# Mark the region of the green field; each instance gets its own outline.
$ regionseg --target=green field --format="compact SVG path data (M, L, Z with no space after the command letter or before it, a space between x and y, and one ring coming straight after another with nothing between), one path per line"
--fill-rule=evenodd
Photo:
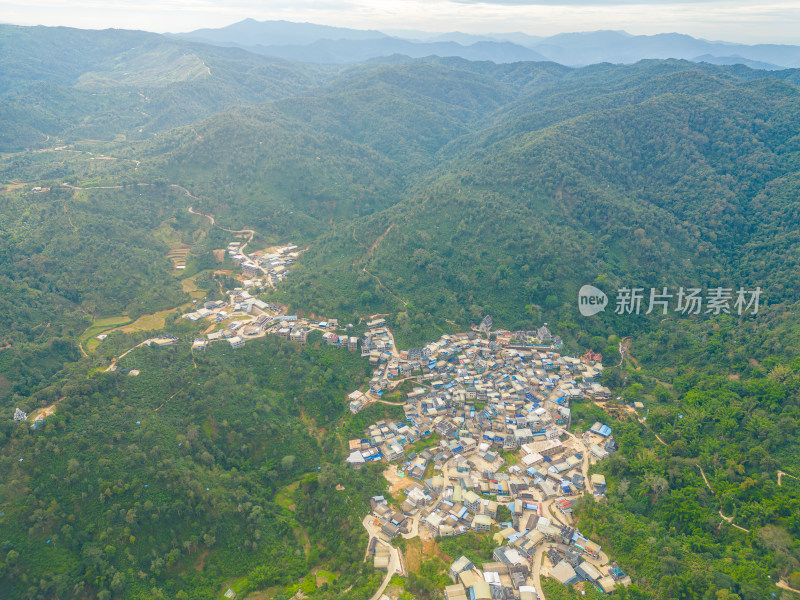
M296 482L283 488L276 493L275 498L275 503L292 512L296 511L296 507L294 503L293 496L298 484Z
M80 337L80 341L86 351L90 352L97 348L101 342L95 337L100 334L110 332L114 329L132 322L128 317L120 316L103 317L94 320L91 326L83 332Z

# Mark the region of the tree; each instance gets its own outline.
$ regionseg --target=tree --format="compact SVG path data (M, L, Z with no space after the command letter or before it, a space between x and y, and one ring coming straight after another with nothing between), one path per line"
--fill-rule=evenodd
M331 488L335 485L336 481L336 474L333 469L329 464L324 464L321 469L318 478L319 486L324 489Z
M641 401L644 393L644 386L640 383L636 382L631 385L625 390L624 394L627 401L632 402L637 401Z
M652 473L647 473L643 480L643 484L649 489L653 496L656 502L665 492L669 490L669 485L666 479Z
M116 592L120 592L124 588L125 584L125 578L124 574L120 572L116 572L113 577L110 585L112 590Z
M285 472L291 472L293 469L297 458L293 455L287 455L282 458L280 463L281 469Z
M655 397L658 402L667 402L672 399L672 395L667 387L659 383L655 388L653 393Z
M498 505L496 519L499 523L510 521L512 517L511 513L509 509L506 505L500 504L502 505Z
M795 589L800 589L800 571L796 571L790 575L789 580L789 586Z

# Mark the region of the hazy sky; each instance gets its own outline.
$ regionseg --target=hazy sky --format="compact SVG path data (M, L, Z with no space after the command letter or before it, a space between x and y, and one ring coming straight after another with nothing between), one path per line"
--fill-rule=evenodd
M680 2L669 0L498 0L109 0L0 0L0 22L28 25L62 25L85 28L113 27L161 32L183 32L205 27L220 27L249 17L259 20L284 19L358 28L387 29L416 29L426 31L483 33L520 31L534 35L550 35L561 32L620 29L636 34L678 32L708 39L748 43L779 43L800 44L800 0L764 0L760 2L736 0L692 0Z

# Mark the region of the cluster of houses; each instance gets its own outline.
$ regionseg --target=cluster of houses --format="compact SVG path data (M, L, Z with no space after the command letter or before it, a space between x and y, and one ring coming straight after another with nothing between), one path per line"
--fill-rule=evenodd
M226 292L226 300L207 301L201 306L181 316L194 323L206 320L212 323L221 323L227 320L231 321L224 329L206 334L205 338L196 338L192 344L193 350L204 350L210 342L224 339L228 340L232 348L238 348L244 345L246 338L261 336L270 322L270 318L281 313L281 307L259 299L250 292L269 286L273 286L288 275L288 271L299 255L296 245L289 245L275 249L271 253L262 255L255 253L250 256L244 254L242 242L235 241L228 244L227 251L233 260L242 270L244 277L250 277L242 281L242 285ZM168 336L152 340L157 346L176 345L179 339ZM107 334L100 334L95 337L102 342L107 338Z
M631 580L619 567L613 564L598 566L585 560L586 552L581 544L591 545L577 533L571 544L557 544L547 550L547 557L553 566L549 572L549 576L564 585L573 585L584 581L605 593L610 593L618 586L630 586Z
M378 370L382 373L384 364L392 360L393 339L390 334L387 328L385 319L381 318L377 318L367 322L367 327L361 347L361 354L362 358L368 358L371 365L375 366L382 365Z
M350 464L357 466L364 460L394 460L401 457L405 446L435 433L442 438L443 450L452 455L473 451L484 442L494 451L513 451L528 443L537 443L543 453L540 459L558 452L560 432L569 426L571 417L570 402L577 399L610 397L610 391L595 381L603 366L560 355L552 350L523 348L488 341L471 332L444 336L437 342L405 352L380 351L380 363L366 392L356 391L348 396L351 412L357 412L372 398L378 397L399 379L414 376L418 385L408 394L404 405L405 423L378 423L367 431L364 438L351 445ZM392 341L387 331L378 325L367 330L362 347L362 354L378 352L369 348ZM575 459L557 462L560 472L574 466ZM533 456L527 459L526 468L535 465ZM598 458L604 458L602 448L597 448Z
M599 546L572 526L573 499L588 492L602 497L607 490L604 476L589 473L589 467L618 449L610 427L598 421L586 432L570 433L572 401L609 399L611 392L597 381L602 370L601 355L590 352L579 358L561 355L562 341L544 326L532 331L491 331L490 317L470 332L442 336L435 342L403 352L394 347L393 338L382 317L368 321L360 352L375 368L367 390L356 390L347 396L351 412L356 413L404 380L415 380L402 406L404 419L379 421L365 430L362 437L350 440L347 464L355 468L374 461L396 462L399 475L408 479L400 506L392 506L382 495L371 498L372 518L383 542L399 535L457 536L472 531L492 534L496 545L492 560L478 567L462 556L449 569L453 584L444 590L447 600L505 599L528 600L538 598L532 573L534 555L546 554L550 576L566 585L585 580L604 592L631 581L602 555ZM210 301L182 316L192 322L211 321L204 336L193 340L192 351L205 350L212 341L226 340L234 350L244 345L247 339L270 334L305 345L310 331L319 330L325 343L358 352L360 339L352 335L350 324L342 332L336 319L318 321L282 313L281 307L260 300L248 290L264 286L264 279L250 279L226 294L226 300ZM227 250L246 278L265 275L270 286L282 279L299 254L293 244L263 255L245 255L240 242L233 242ZM389 568L388 546L372 538L369 545L377 568ZM147 341L158 346L177 344L176 337L166 335ZM26 417L18 408L15 421Z
M189 321L196 322L206 319L216 322L220 322L232 317L245 317L249 315L257 315L267 312L271 308L269 304L255 297L246 289L238 287L226 292L227 301L220 300L203 302L203 306L191 312L186 313L182 316Z
M233 350L242 347L247 340L270 334L304 345L311 330L321 330L325 344L344 347L354 352L358 350L359 338L337 332L339 325L336 319L317 321L292 315L281 314L281 307L255 298L245 289L238 287L226 293L229 301L216 301L204 302L203 307L182 316L192 321L206 319L214 323L227 322L224 326L207 333L201 338L196 338L192 345L193 350L205 350L212 341L227 340Z
M495 531L493 561L485 563L479 569L463 556L455 562L449 571L454 583L445 589L445 598L505 598L509 599L536 598L535 583L532 579L533 559L539 550L544 551L552 566L549 575L565 585L586 581L608 593L618 584L626 585L631 582L615 565L601 564L601 548L597 543L583 536L579 530L552 517L546 516L541 490L532 482L523 477L492 473L478 486L470 488L470 470L473 461L460 456L447 463L456 469L411 484L403 490L405 498L399 507L393 507L381 496L372 497L371 504L374 521L383 540L411 533L414 518L418 519L417 526L432 536L452 536L465 534L469 531L488 532ZM423 463L412 458L411 463L418 466L431 459L431 451L423 451L418 454ZM567 514L564 497L555 500L555 504ZM384 558L375 555L375 568L382 568ZM501 517L508 520L498 521L500 507L508 509Z
M201 307L182 316L188 320L194 322L209 320L216 324L229 320L224 328L207 333L204 338L196 338L192 345L193 350L205 350L210 342L226 339L233 350L242 347L248 338L259 337L269 331L276 334L283 328L275 326L297 321L297 317L281 315L281 307L261 300L252 294L250 290L276 285L287 276L290 268L299 256L298 247L292 244L274 249L268 253L244 254L242 242L234 241L228 245L227 252L235 264L241 267L244 278L242 285L226 292L227 301L220 300L205 302ZM298 323L296 331L291 335L295 327L290 327L286 337L305 344L308 328Z
M220 300L205 302L203 306L182 316L193 322L207 320L216 323L226 322L224 327L218 328L193 341L192 350L205 350L212 341L227 340L233 350L244 346L247 340L270 334L304 345L311 330L322 331L324 343L346 348L354 352L358 350L359 338L347 334L353 326L348 325L347 332L338 331L340 323L335 319L316 321L292 315L284 315L280 306L259 299L249 290L267 285L273 286L284 279L299 255L298 247L292 244L273 249L268 253L245 255L241 242L233 242L226 248L234 263L240 266L244 277L266 276L266 279L245 279L241 286L225 292L227 301Z
M479 567L475 565L466 557L462 556L453 562L449 570L453 584L445 588L444 594L445 600L536 600L540 598L535 586L529 583L530 566L524 556L515 547L501 546L494 550L492 560L485 562ZM574 584L585 581L606 593L613 591L617 585L629 585L630 580L621 569L613 565L603 568L604 574L585 558L591 558L591 554L580 546L581 542L557 543L546 552L550 561L556 561L549 575L565 585ZM574 536L581 540L581 536L577 532Z
M544 328L489 341L474 332L443 336L436 342L403 353L391 348L391 338L382 322L369 325L361 351L378 352L378 374L366 392L355 391L348 398L353 412L407 373L416 380L403 406L405 420L381 420L365 430L362 438L350 440L347 463L355 468L372 461L397 462L399 473L414 482L403 490L405 498L397 508L373 498L373 515L382 534L390 537L407 534L412 521L429 536L446 536L495 531L495 561L480 570L471 565L454 566L454 584L445 591L447 598L536 598L534 586L528 579L535 552L545 546L555 579L572 583L583 579L602 589L612 589L622 578L599 572L599 546L571 526L573 499L587 492L600 496L607 492L602 474L589 474L589 466L619 449L609 426L598 422L585 432L570 434L571 402L586 399L608 399L611 392L596 381L603 367L592 356L578 359L559 354L553 344L557 339ZM548 348L540 345L544 338L552 342ZM420 440L430 442L410 447Z
M219 321L230 320L224 327L208 333L202 338L194 339L193 350L204 350L210 342L226 339L232 348L236 349L243 346L247 340L269 334L303 345L307 343L309 333L314 330L321 331L326 344L346 348L354 352L358 349L358 337L337 333L338 323L335 319L327 321L317 321L292 315L280 314L281 307L258 300L253 302L247 301L240 303L232 298L231 303L215 309L209 317ZM216 303L206 303L207 306Z
M203 321L210 323L204 334L195 338L191 345L193 351L202 351L207 349L210 343L218 341L227 341L232 349L242 348L247 340L273 334L288 340L305 344L310 331L314 329L322 330L326 343L344 346L354 351L358 349L358 338L336 334L334 330L338 328L338 322L334 320L317 322L292 315L284 315L280 306L260 299L251 292L268 285L273 286L287 276L289 269L300 255L296 246L292 244L274 249L268 253L247 255L243 253L243 244L236 240L228 245L227 251L236 265L240 265L244 277L262 277L257 279L244 279L241 285L225 292L225 299L208 301L191 311L184 314L183 318L196 323ZM148 341L158 346L175 345L179 340L172 336L164 336Z
M558 386L564 391L564 402L586 396L602 399L610 397L609 390L595 381L603 366L597 360L586 361L560 355L555 351L563 345L559 337L552 336L545 326L534 332L500 332L495 341L484 340L475 332L443 336L439 341L403 352L397 351L393 346L393 339L382 318L367 322L367 330L362 341L361 354L375 367L368 391L360 401L351 401L350 410L355 413L368 404L371 396L373 400L382 396L385 390L393 388L398 380L419 374L421 383L425 383L435 391L452 391L457 397L451 399L457 406L467 400L487 401L492 391L501 394L523 390L531 395L537 392L546 393ZM505 366L506 362L525 366L531 373L512 368L502 371L499 375L505 382L496 381L498 364ZM550 345L541 345L539 339L550 339ZM580 384L575 383L576 378L581 380ZM540 336L532 339L531 334Z
M403 511L391 508L387 500L382 496L374 496L370 501L373 514L375 518L374 525L380 527L380 532L385 539L390 539L402 534L406 534L410 533L410 521L407 514ZM422 486L416 485L413 490L409 490L410 498L406 502L412 503L415 506L423 506L427 503L433 500L429 491L426 491Z
M448 600L488 600L492 599L525 600L538 600L535 586L527 584L530 568L526 560L515 548L497 547L493 553L492 560L485 563L479 568L463 555L451 564L449 571L453 584L445 588L444 597Z
M287 276L291 267L300 255L297 246L292 244L274 249L267 253L256 253L249 255L244 254L241 242L232 242L227 246L227 251L233 262L241 268L244 276L249 278L265 276L268 285L274 286ZM256 279L256 285L264 283Z
M518 347L528 347L532 348L551 347L556 350L560 350L564 346L561 337L552 335L545 322L543 326L536 330L519 330L514 332L503 330L496 332L496 340L503 345L512 345Z

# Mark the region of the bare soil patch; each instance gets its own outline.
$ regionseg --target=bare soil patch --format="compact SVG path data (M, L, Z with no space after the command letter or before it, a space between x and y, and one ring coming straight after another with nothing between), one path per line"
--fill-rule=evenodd
M389 491L393 495L397 492L399 492L411 486L416 481L409 477L401 477L397 469L396 465L390 465L383 473L384 476L390 484Z

